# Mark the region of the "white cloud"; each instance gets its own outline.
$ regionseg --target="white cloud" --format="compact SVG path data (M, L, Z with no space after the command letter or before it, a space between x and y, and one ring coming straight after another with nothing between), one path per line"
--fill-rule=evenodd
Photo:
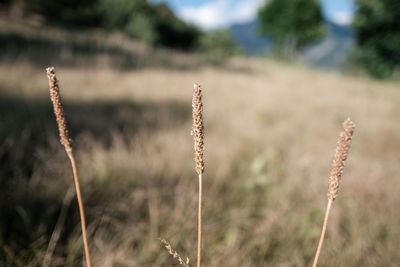
M220 0L209 3L203 5L195 7L185 7L179 10L178 11L178 15L187 21L206 29L208 29L220 27L226 24L226 18L223 14L229 9L228 2L225 0Z
M185 20L205 29L214 29L228 26L235 23L240 23L249 21L255 18L258 8L263 2L263 0L243 0L236 4L234 4L232 0L215 0L215 1L194 7L183 7L178 10L178 16Z
M353 14L349 12L343 11L339 12L337 12L333 14L332 19L336 24L343 25L349 25L353 20Z
M249 0L245 1L242 1L234 7L233 11L232 12L232 17L231 22L236 23L246 22L250 21L255 18L258 10L264 1L262 0Z

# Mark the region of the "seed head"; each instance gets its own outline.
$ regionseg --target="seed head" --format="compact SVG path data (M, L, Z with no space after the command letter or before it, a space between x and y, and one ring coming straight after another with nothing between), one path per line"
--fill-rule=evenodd
M203 113L202 92L201 88L199 84L195 83L194 86L194 90L192 102L192 114L193 120L192 133L194 141L195 159L196 167L196 171L200 176L204 171L204 130Z
M50 95L54 110L59 131L60 139L61 144L65 147L66 151L68 152L72 151L71 139L70 139L66 120L64 111L60 94L59 89L58 81L56 77L54 67L48 67L46 70L49 83Z
M355 127L354 123L348 118L343 124L343 129L339 137L337 144L336 150L331 167L328 188L328 199L332 200L332 201L336 199L338 193L339 185L343 171L344 165L347 158L353 134Z
M173 256L173 258L178 260L179 264L185 266L185 267L189 267L190 260L189 260L188 256L185 261L176 250L174 250L170 244L164 239L159 239L160 241L168 251L169 254Z

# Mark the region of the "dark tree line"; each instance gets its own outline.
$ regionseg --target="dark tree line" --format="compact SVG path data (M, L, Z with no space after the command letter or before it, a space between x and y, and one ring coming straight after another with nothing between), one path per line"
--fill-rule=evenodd
M201 31L197 28L182 21L172 12L166 4L154 4L150 3L146 0L46 0L0 0L0 4L17 7L23 10L25 14L40 14L49 22L57 24L66 27L100 27L110 31L115 30L121 31L132 37L136 38L151 44L176 48L186 50L193 49L197 44L201 35Z

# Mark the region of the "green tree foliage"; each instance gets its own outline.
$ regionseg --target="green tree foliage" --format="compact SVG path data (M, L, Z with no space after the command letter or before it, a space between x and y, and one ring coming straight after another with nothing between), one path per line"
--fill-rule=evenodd
M279 53L288 55L292 55L302 48L306 45L323 37L325 32L321 8L320 4L318 0L269 0L259 9L258 16L260 23L260 33L264 35L268 35L275 39Z
M148 8L146 1L142 0L95 0L98 1L98 10L102 16L102 25L108 29L120 29L127 25L131 17L137 15L142 12Z
M127 24L125 25L124 30L128 35L134 37L143 41L150 44L155 44L159 43L159 34L157 31L156 26L154 20L151 19L147 16L141 13L136 14L138 15L132 16L131 16Z
M200 34L198 29L185 23L174 15L166 4L151 4L144 0L98 0L100 12L102 14L104 27L111 30L118 29L123 31L129 35L144 41L153 45L159 45L183 49L190 49L194 47Z
M101 23L101 16L97 9L97 0L25 0L14 0L18 5L22 5L23 9L28 13L37 13L43 15L47 20L61 24L65 25L88 26L99 26Z
M216 31L209 32L202 35L199 42L199 47L200 51L204 54L204 59L215 64L220 64L230 57L238 53L238 48L236 44L232 38L230 32L226 30L214 30Z
M357 54L357 58L371 75L378 78L390 77L395 69L399 67L400 63L400 0L355 0L358 7L353 25L356 33L359 50Z
M146 0L46 0L14 0L14 4L20 5L28 13L37 13L42 15L48 20L54 23L72 26L88 26L103 27L110 31L116 30L124 32L133 37L151 44L176 48L186 50L195 48L201 33L196 27L187 24L175 16L175 15L165 3L155 4L150 3Z
M187 24L181 20L177 18L173 12L169 8L166 4L162 3L157 5L156 5L151 17L152 17L155 24L156 29L158 33L158 43L165 46L174 47L182 49L194 48L196 44L201 33L196 27Z

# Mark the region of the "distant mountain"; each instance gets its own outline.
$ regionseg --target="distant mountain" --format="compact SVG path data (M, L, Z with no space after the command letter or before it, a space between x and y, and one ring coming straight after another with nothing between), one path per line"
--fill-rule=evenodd
M272 42L271 38L267 37L262 37L257 33L258 27L258 23L257 19L247 23L242 24L238 24L232 25L229 29L233 38L237 43L243 52L250 55L256 55L265 54L269 52L272 46Z
M338 68L344 63L354 45L354 35L350 27L336 24L330 21L326 21L327 33L324 39L310 45L303 50L300 56L301 59L308 64L314 66L330 68ZM230 29L232 36L244 53L251 55L264 55L270 53L274 41L268 37L262 37L257 33L258 22L256 20L242 24L232 25Z
M336 24L332 22L326 21L327 30L327 34L325 38L305 48L301 56L302 59L309 64L314 66L318 66L330 68L338 68L345 62L354 46L354 34L352 30L349 26L344 26Z

